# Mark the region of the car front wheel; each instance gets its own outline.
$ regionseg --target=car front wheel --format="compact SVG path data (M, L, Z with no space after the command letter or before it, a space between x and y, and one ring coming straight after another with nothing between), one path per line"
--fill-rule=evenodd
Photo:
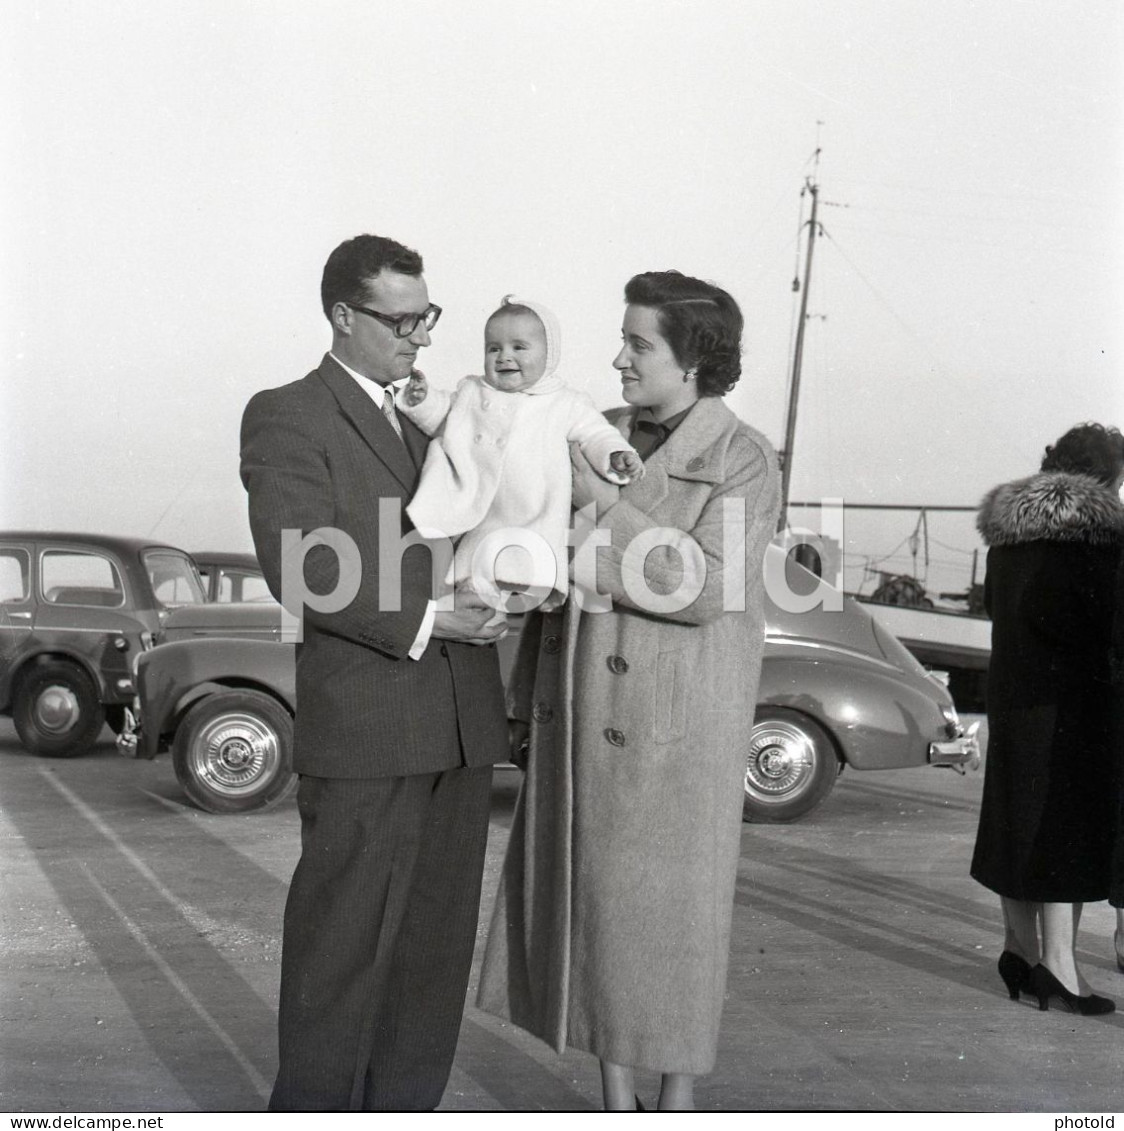
M751 734L744 779L743 819L752 822L785 822L797 819L817 807L830 793L841 766L830 737L816 721L800 712L783 708L769 708L759 712Z
M65 660L41 660L28 670L20 681L14 700L13 719L19 738L26 749L41 756L72 757L83 753L94 744L105 721L104 709L99 700L95 685L85 671L76 664Z
M275 700L262 692L233 690L210 695L193 706L177 728L172 750L176 777L187 796L196 806L212 813L235 813L267 808L281 802L295 791L298 781L292 770L293 720L285 708Z

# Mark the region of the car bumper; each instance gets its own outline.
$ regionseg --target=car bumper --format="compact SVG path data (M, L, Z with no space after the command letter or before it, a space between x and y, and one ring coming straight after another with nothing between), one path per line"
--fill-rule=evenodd
M147 749L149 744L143 742L144 737L139 720L139 707L134 699L133 705L125 708L123 726L116 739L116 748L118 753L126 757L137 759L152 759L156 751Z
M928 760L931 765L948 766L963 774L969 769L978 770L980 764L979 721L973 723L961 734L945 741L935 741L929 744Z

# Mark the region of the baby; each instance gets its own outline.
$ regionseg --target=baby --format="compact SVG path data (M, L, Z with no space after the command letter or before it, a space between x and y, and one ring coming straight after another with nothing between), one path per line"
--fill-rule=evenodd
M423 375L415 370L397 406L431 437L419 487L406 511L422 537L462 537L455 550L452 581L458 586L469 585L497 610L522 611L532 607L556 608L565 600L567 585L567 541L571 504L570 442L577 442L594 468L607 480L622 486L643 476L643 462L617 429L607 422L588 395L567 387L557 373L561 336L555 315L541 304L508 295L486 322L484 375L463 377L453 393L429 388Z

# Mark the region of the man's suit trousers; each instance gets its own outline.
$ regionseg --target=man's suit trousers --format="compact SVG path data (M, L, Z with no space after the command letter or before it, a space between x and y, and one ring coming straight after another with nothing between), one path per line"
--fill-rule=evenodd
M409 776L362 779L301 778L298 800L302 823L302 853L294 874L285 910L279 1024L280 1069L270 1102L270 1110L430 1110L439 1104L453 1063L475 940L489 814L491 766Z

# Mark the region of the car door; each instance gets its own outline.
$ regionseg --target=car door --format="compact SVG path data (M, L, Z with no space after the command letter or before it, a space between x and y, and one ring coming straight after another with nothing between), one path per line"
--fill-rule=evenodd
M8 706L11 696L11 676L30 643L34 612L31 581L31 552L26 545L10 542L0 542L0 706Z
M136 616L135 599L128 589L127 572L113 555L102 547L44 543L38 545L38 587L40 599L35 616L35 634L40 648L80 658L96 676L103 703L128 702L132 693L128 658L140 649L140 634L144 627Z

